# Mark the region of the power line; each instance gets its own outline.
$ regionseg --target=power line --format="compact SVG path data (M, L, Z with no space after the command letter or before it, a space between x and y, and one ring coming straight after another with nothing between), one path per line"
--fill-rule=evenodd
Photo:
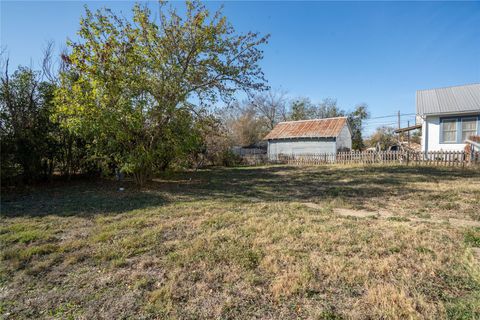
M391 115L381 116L376 117L372 117L365 120L366 121L373 119L380 119L384 118L397 117L398 115L399 114L395 114ZM400 114L400 116L413 116L417 114L414 113L408 113L404 114Z
M364 122L363 123L367 125L381 124L383 123L396 121L393 119L387 119L383 121ZM405 118L401 119L402 124L403 122L412 121L413 119L408 118ZM396 123L398 124L398 120Z
M366 119L367 120L371 120L386 119L398 117L398 115L393 115L391 116L386 116L370 118ZM415 116L416 115L402 114L401 115L402 117L409 118L414 118Z
M387 119L383 121L374 121L372 122L368 121L364 121L364 123L368 125L371 124L379 124L387 122L393 121L393 119ZM401 119L402 122L405 122L411 119L412 118L404 118L406 119Z
M367 125L371 125L380 124L393 122L397 123L397 121L393 119L389 119L384 121L383 121L367 122L363 124Z
M368 124L361 126L365 128L370 127L370 128L373 127L391 126L398 124L397 123L397 122L392 122L388 123L384 123L372 124Z
M389 123L393 123L393 122L397 124L398 126L398 121L396 121L393 119L388 119L384 121L367 122L363 122L364 125L373 125ZM405 118L404 118L400 120L402 124L406 123L410 121L410 122L413 120Z

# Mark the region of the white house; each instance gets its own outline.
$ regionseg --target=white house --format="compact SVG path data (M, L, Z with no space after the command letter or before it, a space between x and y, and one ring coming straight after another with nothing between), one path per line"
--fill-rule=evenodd
M277 159L279 154L294 155L320 153L335 153L342 150L350 150L352 146L351 130L346 117L306 120L282 122L276 125L274 129L263 139L268 141L268 155L269 159L273 160Z
M473 135L480 135L480 84L466 85L417 91L416 100L417 118L422 126L422 151L462 151L465 146L464 140Z

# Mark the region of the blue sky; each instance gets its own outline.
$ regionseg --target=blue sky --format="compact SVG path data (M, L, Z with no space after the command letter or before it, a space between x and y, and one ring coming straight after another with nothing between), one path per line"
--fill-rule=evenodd
M223 11L239 32L251 30L271 34L270 42L265 48L265 55L262 66L270 85L274 88L286 90L291 97L306 96L315 102L327 97L337 98L341 107L350 111L356 103L367 102L373 117L395 114L399 110L406 114L415 113L415 91L421 89L480 82L480 2L225 2ZM58 47L63 45L67 37L75 39L79 20L85 3L93 9L105 6L128 14L133 3L108 1L84 2L63 1L51 2L11 2L1 1L1 46L7 48L12 68L18 64L39 66L43 48L48 40L54 40ZM396 118L371 119L365 130L370 133L377 125L394 123ZM207 2L210 9L218 8L220 2ZM408 120L413 121L413 116L404 116L402 126ZM149 2L150 6L155 10L157 2Z

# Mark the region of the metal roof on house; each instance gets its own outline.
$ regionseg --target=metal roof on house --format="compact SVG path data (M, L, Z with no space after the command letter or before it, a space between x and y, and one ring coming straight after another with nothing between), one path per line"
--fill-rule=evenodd
M417 114L421 115L430 114L453 113L459 113L475 111L480 111L480 83L478 84L473 84L425 90L418 90L416 96L416 100Z
M318 138L337 137L340 133L342 129L347 123L347 117L338 117L334 118L318 119L282 122L278 123L270 133L263 139L266 140L296 138Z

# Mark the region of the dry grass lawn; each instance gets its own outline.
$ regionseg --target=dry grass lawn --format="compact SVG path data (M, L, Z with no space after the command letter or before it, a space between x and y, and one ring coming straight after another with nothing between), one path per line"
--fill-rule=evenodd
M121 183L109 181L94 182L78 181L41 187L15 194L2 193L0 236L0 314L7 319L45 318L52 319L250 319L480 319L480 262L476 256L480 241L480 171L452 168L329 166L301 168L280 166L248 168L215 169L196 172L171 174L155 180L141 191L124 181L125 192L117 191ZM373 212L350 216L348 212Z

